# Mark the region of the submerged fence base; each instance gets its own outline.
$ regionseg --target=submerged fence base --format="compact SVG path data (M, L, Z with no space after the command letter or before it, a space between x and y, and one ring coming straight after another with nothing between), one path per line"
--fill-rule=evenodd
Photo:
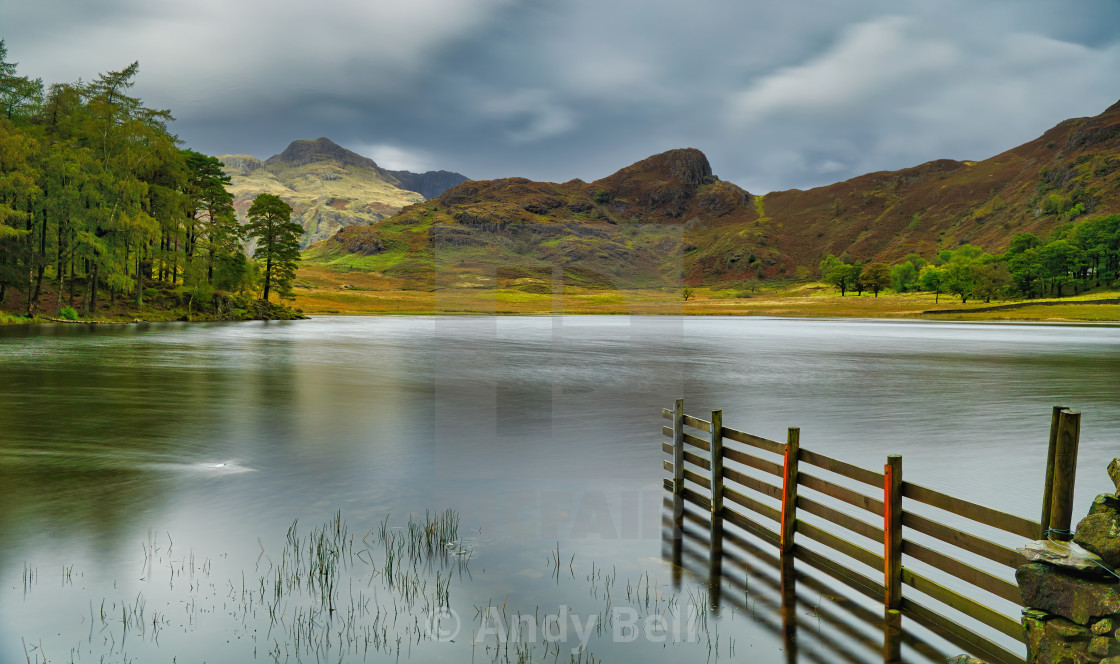
M1007 641L1025 642L1021 621L989 605L1002 605L1021 611L1022 599L1010 572L1027 561L1011 547L972 532L977 525L1030 540L1069 532L1080 413L1056 406L1052 421L1043 512L1046 525L958 498L903 480L901 455L888 457L881 473L801 448L800 430L789 428L785 444L722 426L722 411L713 411L708 421L684 414L684 400L661 412L673 425L661 429L673 443L663 443L663 450L673 458L663 465L673 476L664 483L671 495L670 542L672 560L680 566L687 552L685 543L697 517L685 504L701 508L707 537L707 558L715 608L722 596L723 565L730 559L725 542L742 549L748 541L735 531L747 533L776 548L775 564L782 607L796 606L796 584L809 578L795 570L795 560L806 564L883 605L882 656L886 662L900 661L904 616L991 663L1022 663L1024 658L1007 647ZM951 525L909 509L915 503L945 511L970 526ZM957 614L979 625L975 630L948 616ZM805 465L830 474L823 477L803 471ZM872 496L854 487L873 487ZM811 542L811 547L799 543L797 534ZM903 594L904 585L920 595ZM762 550L750 543L753 556Z

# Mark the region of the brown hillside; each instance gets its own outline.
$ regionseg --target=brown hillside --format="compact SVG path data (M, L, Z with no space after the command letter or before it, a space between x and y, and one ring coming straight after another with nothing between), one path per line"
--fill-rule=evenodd
M1120 102L1097 117L1067 120L1030 142L980 162L938 160L899 171L870 173L844 182L808 190L779 191L757 197L715 176L705 156L698 149L675 149L650 157L595 182L542 183L520 178L467 182L372 226L348 228L310 253L310 259L392 272L406 262L410 274L426 265L468 270L482 266L581 269L604 275L615 285L655 285L667 283L720 284L755 278L803 278L814 274L821 259L829 253L859 261L894 261L912 252L931 258L937 251L972 242L990 251L1003 251L1013 235L1029 231L1045 238L1053 228L1080 215L1120 212Z
M1049 196L1055 195L1083 205L1086 214L1120 212L1120 102L1096 117L1064 121L1035 140L980 162L939 160L901 171L872 173L836 184L807 191L794 190L768 193L760 203L785 257L793 265L812 265L829 252L838 255L846 252L852 259L894 261L911 252L925 256L966 242L980 245L990 251L1003 251L1013 235L1028 231L1044 237L1065 218L1047 207Z

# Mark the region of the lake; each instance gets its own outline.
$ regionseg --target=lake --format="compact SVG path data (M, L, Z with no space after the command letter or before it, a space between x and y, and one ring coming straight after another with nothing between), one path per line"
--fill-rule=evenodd
M801 446L876 470L889 454L903 454L907 480L1037 520L1052 405L1065 404L1083 412L1075 519L1084 515L1093 496L1113 490L1104 469L1120 451L1120 329L1108 326L967 324L911 321L548 316L324 318L293 322L0 328L0 661L250 661L528 661L528 657L595 662L753 661L830 661L831 642L858 652L860 637L802 627L793 653L764 597L740 579L744 601L713 615L706 605L707 578L689 571L678 580L663 555L662 410L684 396L688 413L701 416L722 408L725 426L784 441L787 426L801 427ZM445 508L458 514L458 529L432 552L392 549L393 535L409 537L408 523L431 532ZM338 580L328 607L312 586L316 574ZM308 567L329 548L333 567ZM960 652L927 634L931 648Z

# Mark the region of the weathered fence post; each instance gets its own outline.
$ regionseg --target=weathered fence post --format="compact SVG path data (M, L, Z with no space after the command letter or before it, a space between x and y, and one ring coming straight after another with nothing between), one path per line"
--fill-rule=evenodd
M671 543L673 564L673 573L672 580L674 587L679 588L681 583L683 543L684 503L683 495L684 483L684 460L683 435L684 399L677 399L674 404L673 419L673 471L672 526L673 530Z
M710 516L709 587L712 613L718 615L720 607L722 586L723 520L724 490L723 465L722 410L712 410L711 415L710 446L710 473L711 495Z
M673 493L678 502L683 498L684 482L684 433L683 429L684 411L684 399L677 399L674 404L673 427ZM683 509L674 509L674 527L678 533L678 537L683 524ZM683 507L683 503L674 507Z
M1052 489L1052 503L1047 534L1048 539L1052 533L1054 539L1065 541L1072 539L1071 527L1076 466L1078 452L1081 412L1065 408L1060 413L1057 438Z
M896 664L901 662L901 647L902 627L901 622L902 616L901 611L892 609L884 609L884 635L883 658L885 664Z
M710 453L711 512L710 551L713 561L717 560L722 553L724 491L723 468L722 410L712 410L711 417Z
M796 527L797 483L800 428L792 427L787 430L787 441L784 456L780 535L780 582L783 595L793 595L795 591L795 579L793 565L793 550Z
M1048 444L1048 448L1044 486L1042 512L1040 522L1041 528L1037 539L1047 539L1050 522L1050 514L1052 507L1053 489L1055 462L1060 416L1062 411L1068 408L1064 406L1054 406L1052 412L1052 418Z
M884 467L884 555L885 607L890 610L900 610L901 598L902 499L902 456L890 454Z

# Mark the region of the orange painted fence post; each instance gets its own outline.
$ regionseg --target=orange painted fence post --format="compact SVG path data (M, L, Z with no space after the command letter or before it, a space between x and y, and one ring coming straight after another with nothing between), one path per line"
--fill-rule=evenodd
M901 603L901 575L902 521L902 457L898 455L889 455L884 470L884 569L885 607L890 610L899 610Z
M783 478L780 535L780 583L785 605L793 606L795 590L794 560L793 551L796 528L796 512L799 445L799 428L789 428L787 434L787 442L784 454Z

